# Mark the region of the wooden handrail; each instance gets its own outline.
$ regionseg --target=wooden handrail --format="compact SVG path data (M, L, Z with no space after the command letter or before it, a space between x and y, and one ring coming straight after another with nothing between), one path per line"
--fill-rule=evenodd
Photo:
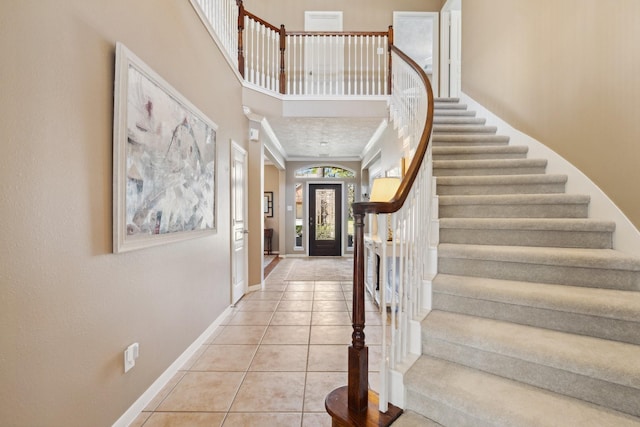
M316 31L312 32L306 31L290 31L286 34L294 36L325 36L338 37L336 36L345 37L350 37L373 36L387 36L389 32L370 32L362 31L340 32L320 32Z
M269 23L261 18L260 18L252 13L245 10L244 15L266 27L270 29L275 32L280 32L280 28L274 25Z
M366 214L394 213L400 210L406 200L417 177L427 151L433 127L434 100L432 87L423 69L414 61L394 45L390 45L390 51L395 53L412 67L420 77L427 90L427 116L420 140L410 165L394 197L388 202L358 202L352 204L354 219L354 265L353 288L353 323L352 344L348 350L348 384L346 388L347 404L345 408L344 402L345 388L339 388L330 393L325 400L325 407L333 419L333 426L355 426L382 425L382 414L372 408L370 396L375 400L378 396L368 390L368 350L365 340L365 312L364 297L365 293L364 278L365 263L364 258L364 218ZM390 425L403 411L390 404L384 425Z
M412 67L420 76L427 89L428 104L427 111L427 119L416 152L396 193L392 199L388 202L357 202L352 204L354 214L362 214L371 213L375 214L384 213L393 213L398 211L402 207L417 176L428 147L430 137L433 127L433 113L434 109L433 96L433 91L429 80L423 69L414 61L393 44L389 49L394 52Z

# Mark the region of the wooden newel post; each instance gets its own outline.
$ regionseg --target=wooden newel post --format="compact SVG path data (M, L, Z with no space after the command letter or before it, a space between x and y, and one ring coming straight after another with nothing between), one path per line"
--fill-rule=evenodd
M245 59L244 61L243 42L244 21L245 15L245 11L244 6L242 0L237 0L238 10L238 17L238 65L239 72L243 78L244 77Z
M365 336L364 329L365 325L364 288L364 213L354 213L354 236L355 240L354 249L353 307L353 324L352 343L348 351L348 364L349 368L348 383L348 406L351 411L358 412L366 411L368 406L368 349L365 344Z
M348 349L348 385L336 389L329 393L325 400L325 407L332 419L332 427L389 427L401 414L403 410L389 403L387 412L383 413L379 411L379 395L368 388L368 349L365 344L365 336L364 332L365 324L364 249L364 212L354 208L354 265L353 288L353 323L352 344Z
M285 61L286 39L286 33L285 26L281 24L280 31L280 46L279 44L280 52L280 64L279 79L280 83L279 88L281 94L285 94L286 90L286 84Z

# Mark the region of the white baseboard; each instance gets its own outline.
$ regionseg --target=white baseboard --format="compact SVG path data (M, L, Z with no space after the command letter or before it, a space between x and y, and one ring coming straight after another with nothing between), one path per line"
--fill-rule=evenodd
M404 409L406 405L406 390L403 379L407 372L419 358L420 354L408 353L403 363L397 365L395 369L389 369L389 402L399 407Z
M259 291L263 289L264 285L263 282L262 284L258 284L252 285L248 287L247 293L250 292Z
M231 305L188 347L132 405L111 427L126 427L130 425L147 406L153 399L169 382L186 362L190 360L191 358L211 335L221 324L224 319L233 311Z
M478 116L486 119L486 125L498 127L498 134L510 136L510 144L519 145L525 145L529 147L529 155L532 159L536 157L548 159L547 173L567 174L569 178L566 187L567 193L582 194L587 194L591 196L591 201L589 207L589 218L613 221L617 224L614 234L614 249L631 255L640 256L640 232L626 216L602 190L581 171L557 153L539 141L527 135L516 129L464 93L460 93L460 102L466 104L471 111L476 111Z

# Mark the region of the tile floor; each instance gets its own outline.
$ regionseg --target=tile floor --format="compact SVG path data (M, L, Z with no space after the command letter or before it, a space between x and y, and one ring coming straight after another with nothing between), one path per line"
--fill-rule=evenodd
M136 427L263 426L295 427L330 426L331 421L324 408L324 398L331 390L347 384L347 349L351 339L351 313L352 287L350 277L353 259L290 258L282 260L265 280L265 289L247 294L236 306L231 314L173 379L155 398L131 425ZM370 370L380 365L381 321L375 305L369 299L366 304L367 344L369 348ZM370 385L374 390L378 381L377 371L370 373Z

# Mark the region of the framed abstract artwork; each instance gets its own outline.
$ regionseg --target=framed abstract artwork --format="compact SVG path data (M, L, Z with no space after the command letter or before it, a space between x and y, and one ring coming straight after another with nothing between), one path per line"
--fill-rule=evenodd
M113 187L113 252L118 253L207 235L216 231L216 125L141 60L119 42L116 47L116 61L114 99Z

